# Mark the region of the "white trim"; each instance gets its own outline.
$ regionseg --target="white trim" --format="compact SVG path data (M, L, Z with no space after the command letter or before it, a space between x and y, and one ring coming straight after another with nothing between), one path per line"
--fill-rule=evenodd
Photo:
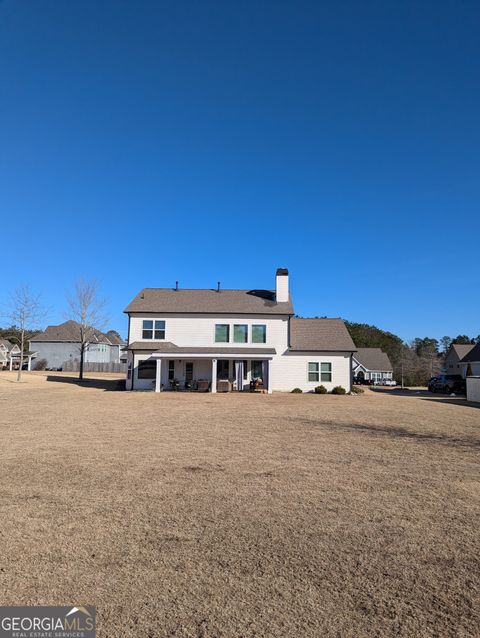
M163 342L167 340L167 321L164 319L156 317L142 318L141 333L141 338L138 340L147 342L156 341ZM155 339L155 321L164 321L164 339ZM143 332L144 330L143 325L144 321L153 321L152 334L152 338L148 339L143 337Z
M241 360L272 360L274 356L273 354L265 355L267 354L255 354L231 353L227 354L209 353L187 353L189 352L181 353L161 353L151 352L150 357L157 359L172 359L176 360L193 359L214 359Z
M155 392L161 392L161 376L162 360L157 358L156 363L156 369L155 388Z
M212 372L211 389L211 393L217 393L217 359L212 359Z

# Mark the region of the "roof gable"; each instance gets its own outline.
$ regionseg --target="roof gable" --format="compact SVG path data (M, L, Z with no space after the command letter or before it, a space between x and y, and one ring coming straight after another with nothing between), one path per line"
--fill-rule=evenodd
M480 362L480 343L475 344L477 345L472 346L469 352L461 359L461 363L478 362Z
M450 360L453 354L453 359L461 360L474 348L474 344L457 344L455 343L451 345L446 357L445 356L446 360Z
M357 352L354 355L354 359L367 370L390 372L394 370L387 354L379 348L358 348Z
M290 320L290 351L339 351L354 352L356 348L343 320L336 318L299 318L295 317Z

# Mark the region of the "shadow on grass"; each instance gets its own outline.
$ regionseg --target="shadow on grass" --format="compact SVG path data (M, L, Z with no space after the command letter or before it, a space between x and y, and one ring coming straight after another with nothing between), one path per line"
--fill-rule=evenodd
M427 398L422 398L422 400L426 401L443 403L445 404L456 405L464 407L475 408L480 409L480 403L475 403L468 401L465 396L451 397L446 395L443 397L438 397L438 395L432 395Z
M334 431L365 433L387 437L391 439L403 439L408 441L423 443L436 443L457 448L464 447L462 448L480 449L480 437L478 438L467 436L463 437L431 432L417 432L398 426L386 427L388 426L377 426L366 424L319 423L314 421L307 421L301 420L304 425L322 426Z
M106 391L120 391L125 390L125 380L121 379L109 379L87 378L81 380L75 377L60 376L48 375L46 379L49 382L63 383L88 388L100 389Z
M417 398L423 396L430 396L431 394L427 389L423 390L404 388L404 389L397 387L390 388L369 386L368 387L369 390L377 394L381 394L395 396L407 396L413 398Z

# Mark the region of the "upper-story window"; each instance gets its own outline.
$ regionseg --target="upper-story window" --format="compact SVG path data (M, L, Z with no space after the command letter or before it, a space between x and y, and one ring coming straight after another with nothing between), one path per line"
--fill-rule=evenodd
M161 340L165 339L165 320L143 320L142 331L142 339L155 340Z
M229 338L230 326L227 324L215 324L215 342L224 343L229 343Z
M244 324L234 324L234 343L247 343L248 339L248 325Z
M252 326L252 343L266 343L266 325L254 324Z

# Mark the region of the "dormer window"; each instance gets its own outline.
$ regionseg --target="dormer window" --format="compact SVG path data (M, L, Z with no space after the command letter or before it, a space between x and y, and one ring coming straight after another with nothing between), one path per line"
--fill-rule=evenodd
M149 340L165 340L165 320L143 320L142 331L142 339Z

